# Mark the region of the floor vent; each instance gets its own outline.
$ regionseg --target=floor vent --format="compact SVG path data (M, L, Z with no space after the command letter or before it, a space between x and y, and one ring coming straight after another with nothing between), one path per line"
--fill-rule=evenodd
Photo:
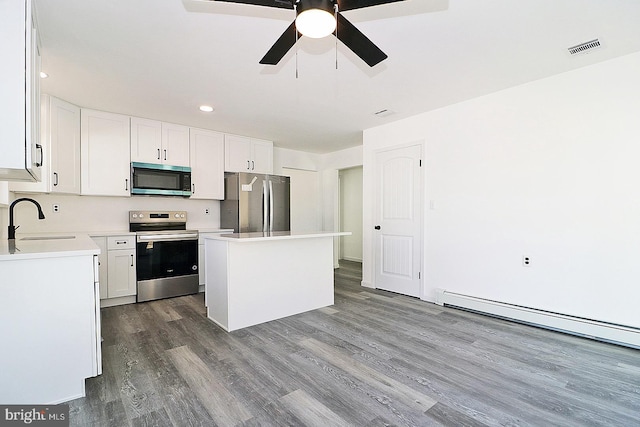
M601 43L598 38L572 47L569 47L568 50L571 55L574 55L583 53L587 53L592 50L601 47Z

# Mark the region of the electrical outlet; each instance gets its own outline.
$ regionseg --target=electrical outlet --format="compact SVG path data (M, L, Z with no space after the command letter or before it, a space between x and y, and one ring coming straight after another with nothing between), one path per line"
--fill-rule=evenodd
M531 266L531 257L526 255L523 255L522 260L522 264L524 267L528 267Z
M58 204L53 204L52 206L52 210L55 214L56 213L60 212L60 205Z
M210 214L210 210L209 208L205 208L205 215L209 215Z

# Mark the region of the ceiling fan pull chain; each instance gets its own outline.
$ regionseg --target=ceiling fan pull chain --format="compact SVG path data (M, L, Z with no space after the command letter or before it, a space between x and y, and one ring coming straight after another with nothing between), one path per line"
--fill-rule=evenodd
M298 31L296 26L295 31L295 41L294 45L296 50L295 51L295 75L297 80L298 78ZM294 8L295 16L297 16L297 4L294 4Z
M338 68L338 24L337 26L338 18L338 4L336 3L334 7L335 12L334 16L335 16L336 23L335 38L335 55L336 71Z

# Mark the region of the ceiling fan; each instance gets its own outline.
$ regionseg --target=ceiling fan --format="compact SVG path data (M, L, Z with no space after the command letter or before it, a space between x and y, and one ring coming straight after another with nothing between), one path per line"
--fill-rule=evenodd
M276 65L295 44L300 35L313 38L320 38L333 34L358 56L371 67L386 59L387 55L372 42L339 12L395 2L404 0L211 0L279 8L293 9L296 13L296 18L269 50L261 60L259 64Z

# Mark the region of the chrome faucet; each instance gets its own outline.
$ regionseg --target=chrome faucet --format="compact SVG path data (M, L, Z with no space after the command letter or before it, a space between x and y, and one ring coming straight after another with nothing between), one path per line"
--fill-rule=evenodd
M38 212L38 217L40 220L45 219L44 214L40 205L37 201L29 198L18 198L10 205L9 212L8 240L15 240L15 232L18 227L14 227L14 208L16 204L22 201L27 201L31 202L37 206Z

